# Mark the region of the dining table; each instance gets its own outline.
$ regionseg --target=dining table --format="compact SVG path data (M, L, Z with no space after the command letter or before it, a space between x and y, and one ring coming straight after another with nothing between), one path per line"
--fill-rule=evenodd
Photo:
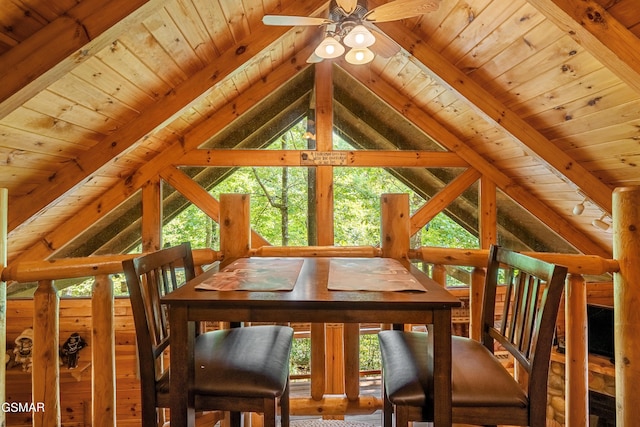
M170 419L172 427L194 426L195 413L192 386L194 377L193 346L197 321L243 322L366 323L394 324L396 328L404 324L431 325L433 349L433 366L434 426L451 426L451 309L462 304L458 299L412 264L389 258L291 257L248 257L229 261L224 268L205 272L163 297L162 302L168 306L171 338L170 353L170 392L171 396Z

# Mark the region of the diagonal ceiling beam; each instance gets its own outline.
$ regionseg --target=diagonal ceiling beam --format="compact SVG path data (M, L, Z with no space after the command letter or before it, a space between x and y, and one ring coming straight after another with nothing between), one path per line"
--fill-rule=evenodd
M136 170L132 176L125 177L86 206L61 226L39 239L38 243L22 253L18 258L9 261L13 263L23 260L41 260L51 258L65 245L76 237L89 226L96 223L113 209L117 207L138 190L149 180L153 178L168 166L172 165L187 152L196 149L239 117L251 109L295 76L303 68L308 66L305 61L314 49L311 45L301 51L270 73L267 77L256 82L251 88L217 111L215 115L204 121L151 160Z
M467 101L473 109L495 125L501 127L514 138L522 143L536 157L572 182L585 192L593 202L600 206L606 212L612 213L612 189L605 184L576 161L559 148L533 127L508 108L480 85L420 39L401 23L380 25L385 33L413 55L423 66L433 73L436 78Z
M131 28L161 8L168 0L84 0L0 57L0 120L41 91L107 46Z
M636 91L640 93L640 43L640 39L605 10L598 2L591 0L527 0L562 30L566 32L623 81Z
M191 103L246 63L288 31L289 27L275 27L261 26L248 37L226 51L220 57L170 92L162 96L158 100L135 119L125 125L77 158L73 165L64 168L51 177L48 183L40 186L31 193L12 201L12 208L9 214L9 231L13 230L43 209L49 204L57 200L72 189L82 185L98 170L109 161L119 156L146 135L152 132L165 123L178 116L189 107ZM324 1L314 0L299 0L283 11L287 14L298 15L311 15L324 5Z
M436 216L440 212L442 211L482 176L477 170L470 168L464 172L453 180L444 188L436 194L411 216L411 229L410 236L416 233Z
M167 182L207 215L217 222L219 219L219 201L199 184L190 177L180 170L173 166L168 166L160 172L161 178ZM257 248L271 244L259 234L255 230L251 229L251 248Z
M419 128L444 147L456 153L471 166L490 179L506 194L536 217L581 252L610 258L611 254L575 227L563 217L559 215L536 197L532 197L527 190L495 167L474 150L462 141L429 115L415 105L407 98L402 95L393 87L380 79L372 80L368 67L352 66L346 63L340 63L348 72L393 108L399 111Z

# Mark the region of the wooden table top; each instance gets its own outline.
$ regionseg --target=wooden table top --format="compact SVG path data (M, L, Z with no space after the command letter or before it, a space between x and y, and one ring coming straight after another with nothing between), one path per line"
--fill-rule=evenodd
M345 259L343 258L302 258L303 262L293 289L289 291L239 291L233 290L215 291L194 289L198 284L211 278L215 272L210 271L198 276L193 280L163 298L163 302L175 306L187 306L191 309L203 308L210 309L229 309L235 307L269 309L325 310L329 307L333 310L389 310L390 306L400 310L419 310L458 307L462 303L442 287L414 266L410 266L411 275L424 287L425 291L348 291L327 289L331 259Z

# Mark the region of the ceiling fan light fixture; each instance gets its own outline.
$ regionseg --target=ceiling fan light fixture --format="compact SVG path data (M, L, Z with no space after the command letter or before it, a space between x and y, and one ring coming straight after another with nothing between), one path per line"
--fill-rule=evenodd
M331 36L327 36L315 49L315 54L320 57L324 59L329 59L336 58L340 56L344 53L345 49L343 45L338 42L335 38Z
M374 44L376 40L374 35L363 25L357 25L345 36L343 41L348 47L361 49L362 48L366 48Z
M351 64L356 65L361 65L369 63L373 60L375 55L372 51L367 48L354 48L349 50L349 51L345 56L346 61Z

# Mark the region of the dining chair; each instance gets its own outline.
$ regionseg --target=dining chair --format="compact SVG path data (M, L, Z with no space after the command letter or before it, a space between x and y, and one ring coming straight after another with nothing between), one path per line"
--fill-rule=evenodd
M289 360L294 330L287 326L261 325L198 333L194 340L195 377L193 388L196 411L231 411L231 426L240 426L240 412L256 412L264 414L264 426L275 427L278 401L281 407L281 425L285 427L289 425ZM142 423L144 427L156 427L158 422L158 408L170 407L169 381L170 377L165 358L170 341L170 335L167 308L161 304L161 297L195 277L195 271L192 253L189 242L176 246L124 261L123 266L131 301L136 332L141 386Z
M542 427L546 426L547 385L550 356L558 310L567 272L565 268L493 245L490 250L483 296L481 342L463 337L452 337L452 418L454 423L478 425L512 425ZM433 416L432 368L433 364L429 332L417 332L389 330L379 332L383 373L385 408L385 427L390 427L391 417L389 411L395 412L396 427L404 427L411 421L431 421ZM522 378L525 385L521 385L494 354L495 347L507 350L521 368L518 372L527 378ZM506 283L504 304L500 317L496 319L496 295L499 282Z

